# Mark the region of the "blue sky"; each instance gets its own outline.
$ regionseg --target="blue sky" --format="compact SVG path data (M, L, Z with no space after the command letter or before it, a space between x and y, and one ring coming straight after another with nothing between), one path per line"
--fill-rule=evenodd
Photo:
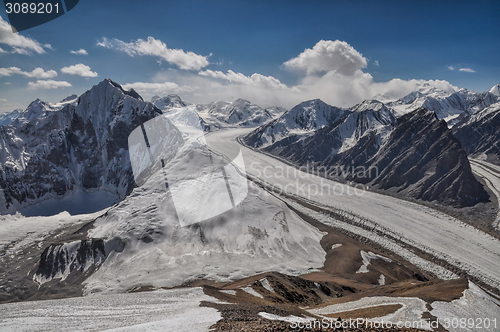
M70 12L48 23L23 31L16 37L2 25L0 37L0 112L26 107L35 98L55 102L73 93L80 94L106 77L136 89L147 99L156 94L177 93L187 101L204 102L242 97L265 106L277 105L289 107L304 99L321 98L330 103L345 106L381 94L400 95L430 80L432 84L445 89L451 86L484 92L500 82L500 1L278 1L150 1L80 0L79 4ZM9 21L3 9L0 14L4 21ZM88 54L71 54L81 49Z

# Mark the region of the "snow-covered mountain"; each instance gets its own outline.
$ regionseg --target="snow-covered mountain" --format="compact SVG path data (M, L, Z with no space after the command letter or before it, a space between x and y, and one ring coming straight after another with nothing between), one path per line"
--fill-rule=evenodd
M8 125L14 120L21 115L21 114L23 110L21 109L16 109L11 112L1 114L0 117L0 125Z
M214 128L218 128L228 126L237 126L246 127L259 126L275 118L287 110L279 107L275 107L264 109L257 105L243 99L238 99L233 102L228 102L224 101L207 104L200 104L196 105L199 114L207 124Z
M161 110L164 111L168 110L168 109L184 107L190 104L186 102L181 99L178 95L174 94L170 94L164 97L154 96L151 99L151 103L152 103Z
M177 286L201 278L222 281L235 280L265 271L277 271L289 274L304 273L313 268L322 267L325 257L325 252L319 243L324 234L302 220L281 201L254 184L249 184L248 196L236 207L211 219L184 227L179 223L177 206L173 197L176 193L176 186L172 184L172 171L179 163L194 170L202 168L196 156L210 153L206 146L199 144L201 130L189 131L189 127L200 127L192 105L187 108L168 111L167 118L187 134L183 148L177 155L180 161L167 161L163 170L155 172L142 186L134 188L130 195L93 222L88 231L86 239L62 244L54 244L45 250L41 258L41 264L34 276L34 280L42 285L56 278L64 279L84 275L84 294L118 292L124 292L143 286L156 288ZM223 164L224 160L215 154L210 157L213 165ZM164 170L169 176L169 189L165 190ZM186 181L179 186L190 187L192 182ZM239 175L245 182L247 177Z
M500 84L497 85L493 87L489 90L490 93L499 97L500 97Z
M440 121L434 112L421 108L396 118L391 110L382 103L373 100L363 102L347 110L340 110L323 105L322 109L331 111L329 122L324 115L320 126L317 122L310 126L310 108L298 107L291 109L297 111L293 119L306 119L305 124L299 127L297 121L287 121L288 113L284 114L281 118L257 129L244 138L246 144L288 160L298 166L307 166L312 171L322 169L323 175L345 181L352 181L368 184L376 188L401 195L428 201L436 201L455 206L469 206L488 200L488 195L472 174L465 152L444 121ZM275 123L281 125L279 132L272 127Z
M90 193L105 190L120 200L131 190L134 184L128 152L127 139L131 131L142 123L160 114L160 110L150 103L143 101L135 91L125 91L116 82L106 79L77 98L71 98L56 104L50 104L37 99L16 119L8 126L0 126L0 192L1 212L12 212L29 205L52 198L61 198L79 191Z
M500 165L500 102L488 107L476 113L470 115L464 118L453 127L453 133L460 141L465 151L471 156L485 158L489 161Z
M262 148L272 146L278 147L279 146L284 147L293 142L298 141L329 124L341 119L346 114L346 110L331 106L318 99L306 101L294 107L276 119L256 129L253 134L248 137L247 144L257 148Z
M394 109L398 115L405 114L421 107L423 107L436 113L439 119L444 119L449 125L453 125L459 121L462 117L475 113L494 103L500 101L498 96L491 92L476 93L463 88L449 94L444 91L436 88L432 88L425 92L418 91L413 92L402 98L394 102L387 103L387 106Z

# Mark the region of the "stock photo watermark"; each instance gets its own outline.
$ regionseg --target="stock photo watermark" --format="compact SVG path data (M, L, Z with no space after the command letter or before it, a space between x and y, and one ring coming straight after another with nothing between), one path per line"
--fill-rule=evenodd
M272 184L274 191L280 194L287 193L308 198L309 199L316 196L361 196L367 191L368 186L358 182L367 182L379 176L378 168L374 166L367 167L361 166L318 166L308 163L305 165L297 167L278 165L274 166L268 165L263 165L259 162L251 162L248 168L249 172L258 178L263 179L267 182ZM278 183L280 179L284 180L285 184ZM343 180L340 182L332 181L331 179Z

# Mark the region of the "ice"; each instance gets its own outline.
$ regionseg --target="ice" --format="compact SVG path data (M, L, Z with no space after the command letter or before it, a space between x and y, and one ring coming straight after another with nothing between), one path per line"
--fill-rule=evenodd
M381 274L378 280L380 286L381 285L385 285L385 276L382 274Z
M267 279L268 278L262 278L264 279L260 279L259 281L265 289L272 293L276 292L274 290Z
M85 281L85 294L104 292L122 292L137 286L171 287L201 278L226 282L254 275L263 271L276 271L294 275L307 272L312 268L318 268L323 265L326 254L319 243L324 234L305 222L287 208L285 204L256 186L250 184L248 197L237 207L211 220L183 228L175 217L174 208L170 196L166 195L161 183L156 183L154 176L150 182L135 190L123 201L108 211L106 215L96 220L94 229L89 232L89 237L107 239L117 237L127 243L122 253L111 253L101 267Z
M419 322L424 329L430 330L429 324L422 316L423 313L427 311L426 302L418 298L410 297L391 297L381 296L379 297L366 297L356 301L352 301L338 304L331 305L316 309L308 309L309 312L315 315L324 315L328 314L331 317L338 313L340 317L342 312L368 308L384 305L401 305L402 307L393 313L380 317L369 319L372 321L379 321L392 322L395 324L399 322Z
M496 332L499 330L500 318L500 302L489 295L475 284L469 281L469 288L463 291L463 296L459 299L448 302L435 301L431 304L432 308L431 314L439 319L442 325L448 318L450 323L448 329L450 332L473 331L479 330ZM466 319L466 325L460 328L460 319ZM489 326L485 326L485 319L489 319ZM470 319L474 320L470 326Z
M387 262L392 262L392 260L390 259L374 253L370 251L368 252L361 250L360 252L362 259L363 263L362 265L356 273L369 273L368 266L373 259L381 259Z
M284 321L290 323L307 323L314 320L314 318L305 318L292 315L288 316L281 316L264 312L259 312L259 314L258 315L266 319L271 320Z
M475 174L482 178L497 198L497 201L500 206L500 168L497 166L480 160L474 159L470 159L471 168ZM500 230L500 208L496 217L492 224L495 229Z
M1 319L0 320L0 330L5 332L10 331L137 331L208 331L210 326L222 318L219 312L212 308L199 306L202 301L220 303L216 299L204 294L202 288L191 288L187 289L160 290L152 292L147 292L63 299L57 300L20 302L8 304L0 304Z
M19 212L15 215L8 215L0 216L0 251L7 249L6 254L15 253L30 245L37 243L42 246L44 239L55 233L60 228L71 225L84 224L90 222L100 215L105 213L105 210L90 214L72 216L67 212L62 212L56 215L46 217L42 216L34 217L23 217Z
M254 290L251 286L247 287L241 288L241 290L245 291L247 293L252 295L256 297L263 298L264 298L263 295L262 295Z

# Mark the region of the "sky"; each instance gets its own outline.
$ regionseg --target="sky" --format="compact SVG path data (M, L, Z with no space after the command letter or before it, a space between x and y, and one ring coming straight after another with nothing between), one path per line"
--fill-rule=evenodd
M291 107L304 100L319 98L333 105L347 107L368 98L398 98L426 84L448 91L464 88L479 92L486 91L500 82L500 1L311 1L279 0L177 1L81 0L74 9L48 23L14 34L3 6L0 11L0 113L27 107L30 102L38 98L48 102L56 102L72 94L81 94L105 78L110 78L127 89L134 88L147 100L156 95L179 94L185 101L198 103L243 98L265 107L272 106Z

